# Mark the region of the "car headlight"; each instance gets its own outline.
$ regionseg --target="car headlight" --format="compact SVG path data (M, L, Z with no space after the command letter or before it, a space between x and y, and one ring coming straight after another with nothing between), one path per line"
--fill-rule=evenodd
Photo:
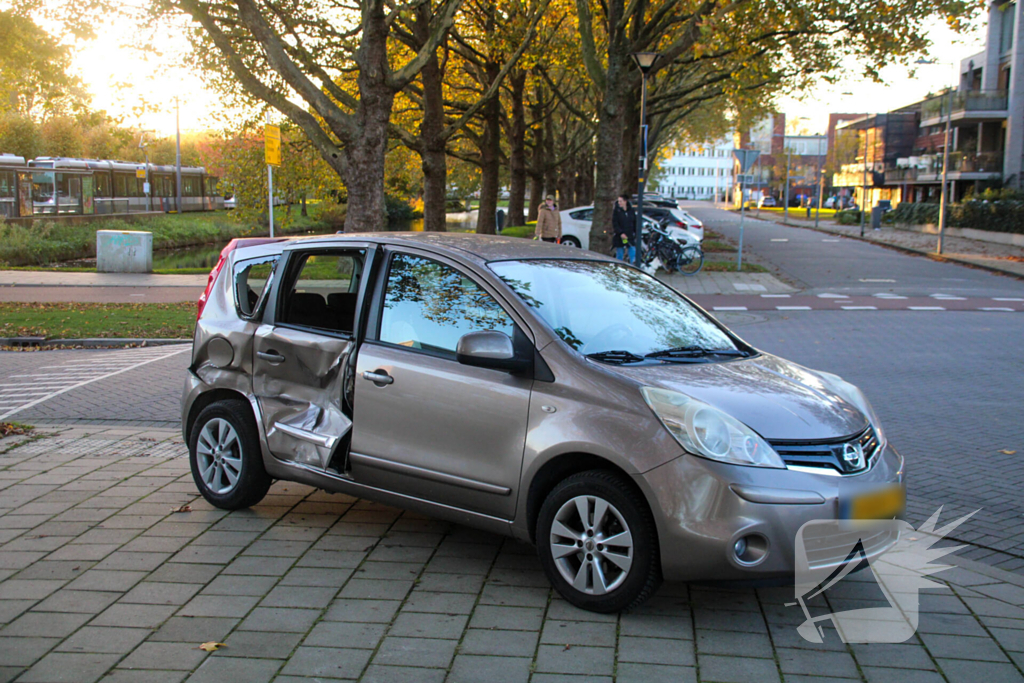
M884 446L886 442L882 426L876 414L868 400L861 390L854 385L831 373L817 371L818 375L824 380L828 388L859 410L866 417L873 428L880 445Z
M692 454L731 464L775 468L785 468L784 462L767 442L747 426L724 412L708 404L678 392L650 387L643 387L641 391L648 405L669 432L686 451Z

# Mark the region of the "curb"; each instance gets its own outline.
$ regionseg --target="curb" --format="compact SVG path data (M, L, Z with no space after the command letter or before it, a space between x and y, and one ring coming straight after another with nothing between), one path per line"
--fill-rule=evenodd
M192 339L177 339L159 338L155 339L135 338L92 338L70 339L48 339L40 337L15 337L13 338L0 338L0 347L33 348L63 347L90 348L144 347L190 343Z
M915 255L927 257L935 261L942 262L954 263L1024 280L1024 274L989 265L952 257L937 254L933 252L888 243L830 230L824 228L793 224L769 218L761 218L779 225L806 229L829 235L842 237L880 246Z

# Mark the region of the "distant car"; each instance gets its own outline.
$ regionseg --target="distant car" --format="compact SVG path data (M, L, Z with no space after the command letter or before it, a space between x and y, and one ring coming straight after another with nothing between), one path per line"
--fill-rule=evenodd
M225 198L224 203L224 208L229 210L236 209L236 198L232 195L231 197Z
M777 203L774 197L769 196L767 197L762 197L758 203L758 207L776 207Z
M562 225L562 235L561 244L576 248L589 249L589 237L594 209L592 205L564 210L560 212ZM659 225L658 221L645 215L645 225L649 228Z
M665 208L679 209L679 205L676 200L667 198L659 194L644 193L644 202L645 206L655 206ZM634 194L630 199L631 204L635 206L638 204L638 196Z

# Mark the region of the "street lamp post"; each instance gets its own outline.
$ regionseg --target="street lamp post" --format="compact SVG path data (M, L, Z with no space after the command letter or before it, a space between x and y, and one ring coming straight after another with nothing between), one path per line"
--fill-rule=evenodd
M646 111L646 77L660 54L651 52L638 52L631 55L642 75L640 127L640 152L638 178L638 204L636 214L635 236L636 244L634 265L640 268L642 261L643 242L642 238L643 226L643 209L644 195L648 166L648 161ZM628 255L628 243L626 249Z
M821 153L821 141L820 138L818 142L817 169L818 180L817 203L815 213L815 228L818 228L819 222L819 217L822 204L824 185L824 170L822 160L823 155Z
M867 203L867 165L868 143L868 134L869 128L864 128L864 154L862 166L862 192L860 212L860 237L863 238L865 231L865 210Z
M145 135L146 131L143 131L140 137L139 148L143 150L145 158L145 174L144 187L146 198L146 208L147 212L152 211L150 176L150 165L148 155L148 143L145 142Z
M180 131L180 110L178 97L175 97L176 113L176 211L179 213L183 212L182 201L182 185L181 162Z

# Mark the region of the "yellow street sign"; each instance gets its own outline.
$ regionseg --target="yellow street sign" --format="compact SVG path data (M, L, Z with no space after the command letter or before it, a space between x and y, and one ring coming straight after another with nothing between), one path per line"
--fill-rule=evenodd
M146 170L144 169L137 169L136 172L136 177L140 179L145 179L146 175Z
M271 125L265 125L264 131L265 143L265 158L268 165L280 166L281 162L281 144L280 127Z

